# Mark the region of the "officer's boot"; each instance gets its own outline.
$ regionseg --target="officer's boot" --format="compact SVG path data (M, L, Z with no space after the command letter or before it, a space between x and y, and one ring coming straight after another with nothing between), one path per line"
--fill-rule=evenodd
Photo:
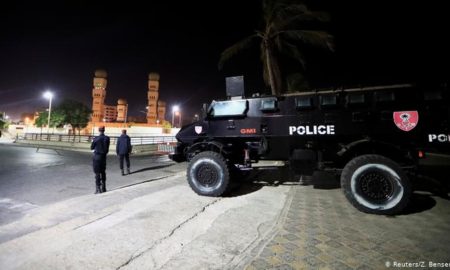
M106 188L106 179L102 179L101 193L102 192L106 192L107 191Z
M123 169L121 169L121 175L124 176L125 174Z
M130 169L128 166L127 170L127 174L131 174Z
M98 174L96 174L95 179L96 185L96 189L95 194L98 194L102 192L101 190L101 186L100 175Z

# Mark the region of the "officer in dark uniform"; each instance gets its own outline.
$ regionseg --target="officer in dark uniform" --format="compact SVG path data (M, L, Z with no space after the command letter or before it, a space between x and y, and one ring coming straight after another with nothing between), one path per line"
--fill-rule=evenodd
M131 141L130 137L126 134L126 130L124 129L123 128L121 136L117 139L116 148L116 153L119 157L119 161L122 176L125 175L124 170L124 158L126 163L127 169L127 174L131 174L130 169L130 161L129 156L132 150Z
M106 192L106 159L108 151L109 151L110 139L108 136L104 135L105 127L101 126L99 129L100 136L95 137L91 145L91 150L94 150L93 163L93 169L95 174L96 186L96 190L95 194L99 193Z

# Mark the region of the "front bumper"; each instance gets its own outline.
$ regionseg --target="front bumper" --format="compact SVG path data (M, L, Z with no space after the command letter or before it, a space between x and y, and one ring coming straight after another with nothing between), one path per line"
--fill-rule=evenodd
M170 159L176 162L181 162L186 161L186 160L183 149L184 149L183 145L180 143L179 142L175 148L174 147L174 152L169 154L168 156L169 158Z
M174 153L170 153L168 156L170 157L168 158L176 162L182 162L186 160L184 156L184 155Z

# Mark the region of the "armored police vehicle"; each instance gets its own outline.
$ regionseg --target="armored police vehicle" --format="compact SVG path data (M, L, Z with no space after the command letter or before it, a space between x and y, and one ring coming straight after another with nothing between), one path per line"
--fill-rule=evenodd
M220 196L229 190L231 180L237 176L240 170L251 169L252 165L262 160L282 160L295 174L310 175L315 170L335 171L340 175L341 187L347 199L358 209L367 213L391 215L401 212L408 203L412 193L411 181L421 164L441 165L450 167L450 123L449 94L444 87L425 89L412 85L393 85L387 86L307 92L283 95L246 98L240 96L221 101L212 101L203 120L183 127L176 136L178 143L170 158L176 162L189 161L187 176L189 184L197 194L209 196Z

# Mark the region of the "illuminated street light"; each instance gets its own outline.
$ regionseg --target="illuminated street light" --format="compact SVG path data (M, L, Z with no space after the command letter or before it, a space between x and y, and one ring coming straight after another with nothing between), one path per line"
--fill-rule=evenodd
M48 116L48 121L47 132L49 135L50 131L49 133L50 124L51 108L52 101L53 95L53 93L49 91L46 91L43 96L45 97L43 98L49 99L49 103Z
M177 114L177 117L180 109L178 105L174 105L172 108L172 127L174 127L174 122L175 114Z

